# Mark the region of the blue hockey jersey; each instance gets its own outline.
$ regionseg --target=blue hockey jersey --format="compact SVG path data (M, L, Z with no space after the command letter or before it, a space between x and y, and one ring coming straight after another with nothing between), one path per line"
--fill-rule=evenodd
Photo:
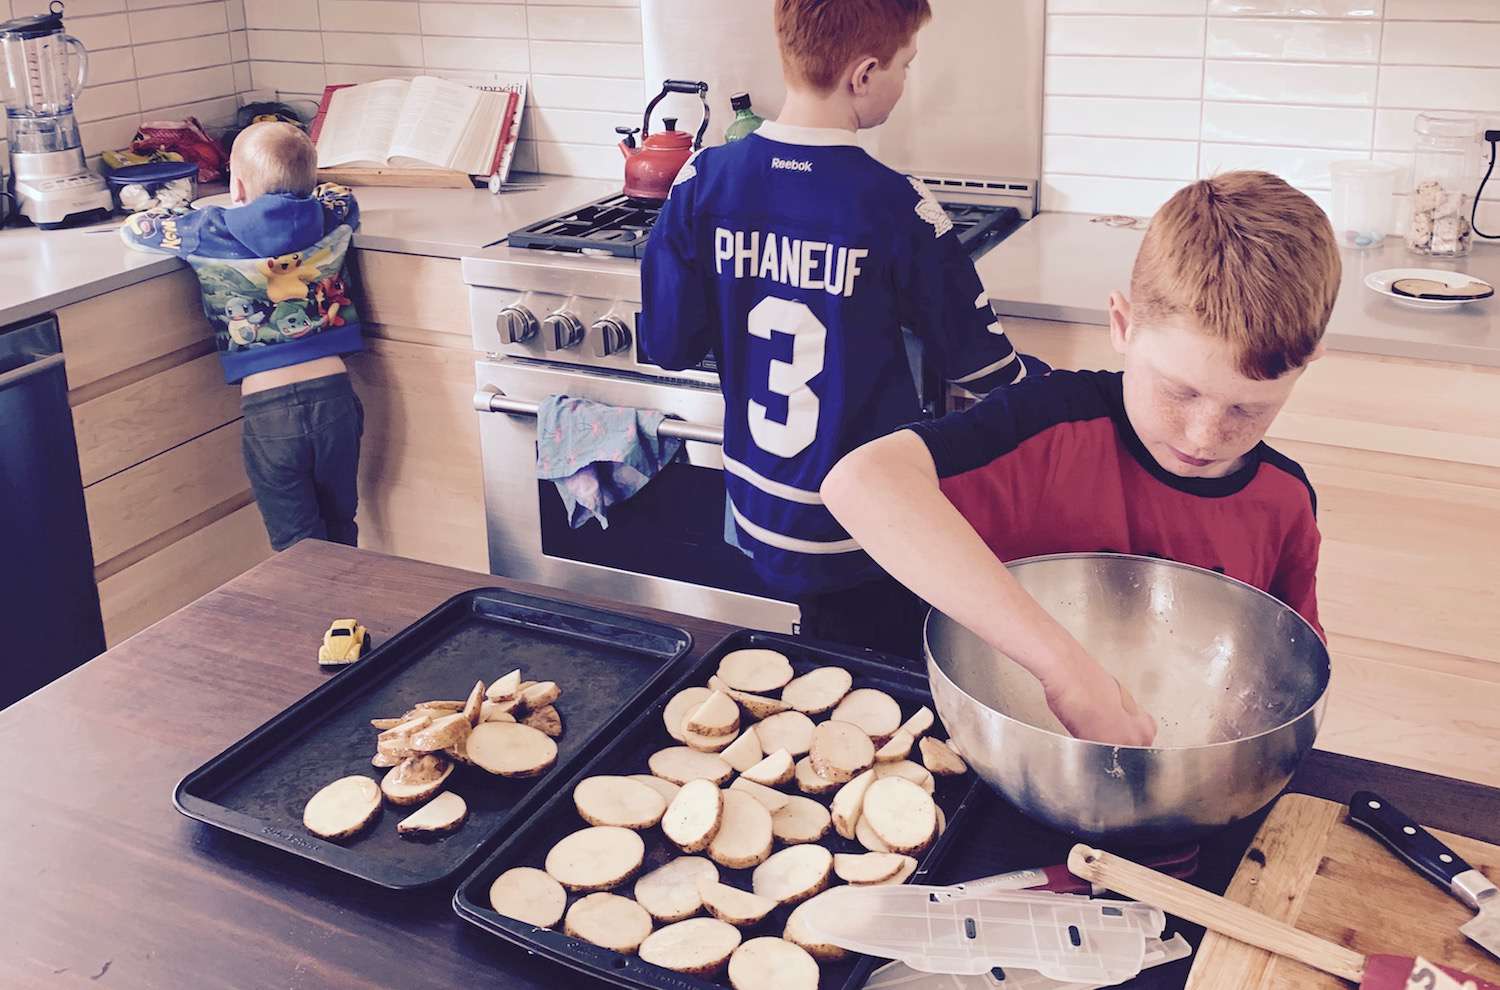
M645 359L668 369L688 369L714 351L725 401L724 464L734 542L754 558L756 569L777 593L794 600L871 580L882 573L823 506L818 488L842 455L921 416L901 328L914 330L945 379L978 394L1022 378L1027 369L1002 330L950 219L919 180L885 167L859 147L852 132L767 123L742 141L701 151L682 168L654 228L644 257L640 343Z

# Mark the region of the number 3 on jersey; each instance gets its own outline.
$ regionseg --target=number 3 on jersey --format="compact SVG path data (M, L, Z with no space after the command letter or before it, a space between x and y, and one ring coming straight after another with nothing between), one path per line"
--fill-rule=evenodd
M782 457L792 457L808 447L816 437L821 402L807 383L823 370L827 329L806 304L798 301L767 296L749 311L747 329L753 335L770 341L773 331L793 336L792 361L771 360L768 369L768 387L771 392L786 397L787 411L785 424L768 419L766 406L752 399L748 403L748 423L753 440L764 451Z

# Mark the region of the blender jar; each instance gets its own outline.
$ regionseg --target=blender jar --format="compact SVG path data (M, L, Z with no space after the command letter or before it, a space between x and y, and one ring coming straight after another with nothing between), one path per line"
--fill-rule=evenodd
M1430 112L1417 115L1413 172L1414 186L1406 235L1407 247L1415 253L1444 257L1466 256L1469 252L1472 238L1470 220L1478 174L1479 130L1477 117L1471 114Z
M17 18L0 24L0 94L10 116L52 116L69 113L86 80L87 54L81 42L64 32L62 21L62 3L53 0L50 12L39 16Z

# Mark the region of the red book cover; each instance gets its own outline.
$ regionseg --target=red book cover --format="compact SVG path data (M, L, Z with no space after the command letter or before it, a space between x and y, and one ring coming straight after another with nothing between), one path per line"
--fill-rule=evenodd
M509 143L509 137L513 128L513 115L518 98L518 94L514 91L509 91L507 95L506 108L504 112L504 122L497 143L490 173L495 174L500 171L505 149Z

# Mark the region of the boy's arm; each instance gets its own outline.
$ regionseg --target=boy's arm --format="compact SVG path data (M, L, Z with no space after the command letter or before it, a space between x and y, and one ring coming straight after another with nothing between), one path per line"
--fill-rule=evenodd
M136 249L185 257L194 253L198 245L200 228L208 221L211 209L196 210L186 207L157 207L130 215L121 225L120 234L126 244Z
M1272 595L1290 607L1309 622L1320 636L1327 640L1319 619L1316 592L1316 572L1319 559L1321 536L1310 510L1305 520L1291 535L1283 548L1276 574L1269 590Z
M701 258L695 233L694 196L696 185L691 159L678 176L651 232L642 266L642 307L639 319L640 347L643 358L668 370L689 369L703 360L713 345L713 333L709 317L705 266L711 259Z
M1032 598L1018 583L941 490L934 458L922 438L908 429L871 442L844 457L827 476L820 490L827 508L880 566L919 596L1015 660L1041 680L1050 707L1070 733L1080 737L1121 744L1146 745L1155 735L1154 721L1138 709L1128 692L1087 654L1083 647Z

